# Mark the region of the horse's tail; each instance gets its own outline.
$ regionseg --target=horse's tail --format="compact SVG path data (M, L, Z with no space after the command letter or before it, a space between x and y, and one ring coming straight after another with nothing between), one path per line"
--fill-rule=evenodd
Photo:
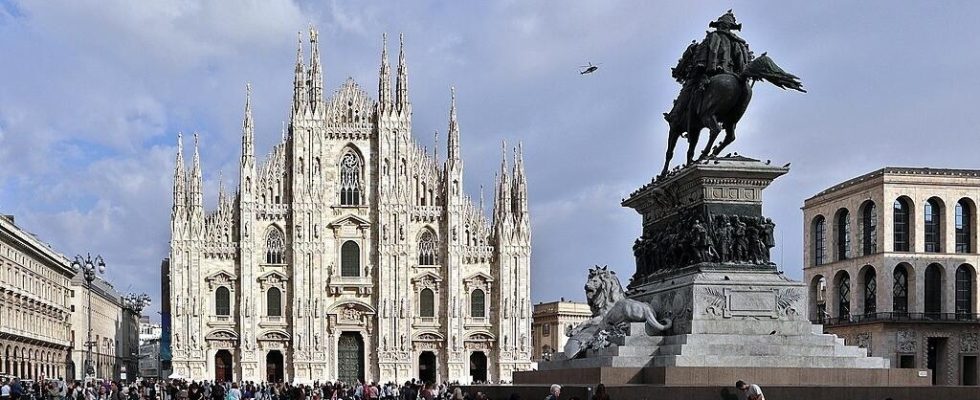
M645 315L646 323L647 330L651 332L664 332L672 327L672 320L669 318L665 318L663 323L660 323L657 319L656 313L653 311L653 307L647 304Z
M744 78L767 81L778 87L785 89L791 89L806 93L806 91L802 88L802 84L798 77L783 70L770 58L764 52L760 57L756 58L747 64L741 75Z

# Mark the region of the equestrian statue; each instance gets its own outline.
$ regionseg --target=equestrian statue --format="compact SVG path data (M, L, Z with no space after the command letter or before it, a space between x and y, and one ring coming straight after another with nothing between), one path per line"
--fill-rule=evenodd
M784 71L764 53L755 58L746 41L735 34L741 27L731 10L708 25L715 30L709 32L703 41L691 43L681 57L676 67L672 68L672 77L682 84L682 88L669 113L663 114L669 124L668 143L664 166L661 176L666 175L678 138L686 135L688 145L686 165L710 157L716 156L735 139L735 128L747 108L752 96L752 87L757 80L765 80L783 89L791 89L806 93L798 77ZM707 143L696 161L694 155L702 128L708 128L710 135ZM727 135L714 147L717 137L723 129Z

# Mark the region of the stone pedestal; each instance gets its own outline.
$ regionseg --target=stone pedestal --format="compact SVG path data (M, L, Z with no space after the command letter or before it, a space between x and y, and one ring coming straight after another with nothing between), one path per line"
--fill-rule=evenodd
M807 292L804 284L790 280L769 259L769 250L773 245L772 222L762 215L762 192L775 178L788 172L788 168L772 166L767 162L737 156L721 158L687 167L641 188L623 201L623 205L637 210L643 217L643 235L634 246L637 268L626 293L629 298L652 305L659 318L670 318L674 326L660 336L645 332L643 323L632 323L622 332L613 332L609 339L591 347L581 357L569 359L560 353L551 361L539 363L539 371L515 376L516 383L535 383L539 378L563 375L586 384L596 372L604 375L630 377L619 383L667 383L637 376L671 375L673 369L706 369L725 376L747 369L792 369L797 376L824 376L810 370L831 368L876 373L889 368L889 361L879 357L868 357L866 349L845 345L843 339L822 332L822 326L811 324L807 318ZM895 381L922 382L914 370L899 371Z

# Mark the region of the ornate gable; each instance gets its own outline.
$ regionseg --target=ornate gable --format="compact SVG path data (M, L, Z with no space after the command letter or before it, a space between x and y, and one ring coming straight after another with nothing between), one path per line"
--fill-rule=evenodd
M415 339L417 341L445 341L444 337L440 333L431 331L427 331L418 334Z
M328 224L328 226L334 229L341 229L347 226L351 226L359 228L365 228L370 227L370 222L356 215L352 214L348 214L336 219Z
M288 276L279 271L273 270L261 275L257 279L261 285L263 290L264 290L270 287L277 287L282 288L286 285L283 284L289 280Z
M442 281L442 278L438 275L430 271L427 271L417 276L412 278L412 281L418 290L425 288L429 288L434 290L438 292L440 282Z
M207 276L205 279L208 283L211 290L213 290L217 287L222 286L229 286L229 289L233 289L232 283L236 280L235 276L223 270L220 270Z
M262 333L258 338L259 341L270 341L285 342L289 340L289 335L286 331L280 330L270 330Z
M332 98L330 102L328 118L331 125L344 125L367 126L374 120L375 101L370 98L366 92L359 87L353 79L349 77Z
M204 338L208 341L238 341L238 335L234 331L226 329L220 329L209 332Z
M478 272L465 278L464 278L463 282L467 292L476 289L481 289L485 291L489 291L492 287L491 283L494 281L493 277L485 273L481 272Z

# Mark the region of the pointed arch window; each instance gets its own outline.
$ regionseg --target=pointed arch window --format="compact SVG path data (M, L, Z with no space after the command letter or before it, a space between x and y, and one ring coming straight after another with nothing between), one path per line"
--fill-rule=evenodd
M358 244L353 241L347 241L342 245L341 252L341 276L346 277L355 277L360 276L360 250Z
M215 312L217 316L230 316L230 292L228 288L223 286L216 288L215 295Z
M940 205L936 199L932 198L926 202L924 209L924 228L925 252L930 252L939 253L941 250L941 234Z
M419 265L436 265L437 247L433 232L426 230L422 234L419 241Z
M972 211L967 199L960 199L955 206L955 231L956 245L955 249L957 253L971 253L971 239Z
M877 212L875 203L869 201L863 208L862 213L862 240L863 254L865 256L874 254L877 250Z
M266 237L266 264L284 264L285 245L284 236L281 230L275 228L271 228Z
M481 289L477 289L472 292L471 297L471 316L474 318L485 318L486 314L485 303L485 292Z
M278 288L272 287L267 292L267 315L271 317L279 317L282 315L281 298L281 292Z
M340 166L340 202L341 206L356 206L361 204L362 187L361 180L362 163L360 157L352 150L348 150L341 159Z
M900 198L895 200L893 207L893 243L894 251L898 251L905 252L909 251L910 233L909 213L910 207L906 199Z
M431 289L425 288L420 293L420 297L419 301L420 307L420 316L425 318L429 318L434 317L434 293Z
M893 311L897 313L904 313L908 312L908 271L904 265L900 265L895 268L893 275Z

